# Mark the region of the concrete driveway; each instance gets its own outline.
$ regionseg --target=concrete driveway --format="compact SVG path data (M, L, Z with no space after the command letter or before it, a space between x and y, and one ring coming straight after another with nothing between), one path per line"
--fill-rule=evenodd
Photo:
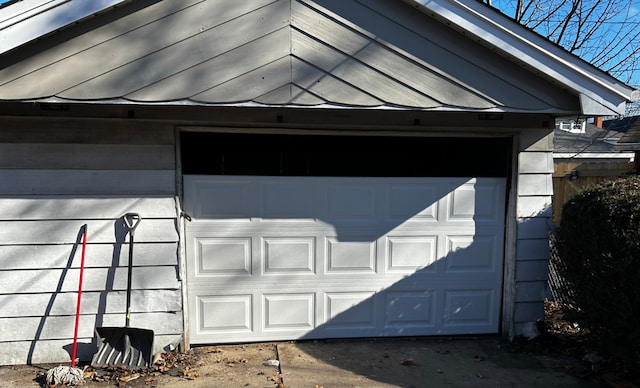
M184 365L177 366L174 373L144 376L119 386L116 381L87 381L84 387L173 387L177 388L226 387L330 388L339 387L416 387L600 387L590 376L590 366L582 361L563 356L538 355L511 351L512 346L496 337L484 337L456 338L408 338L285 342L211 346L194 348L187 355L190 376L181 375ZM47 366L0 367L0 387L39 387L35 378L38 371L46 370ZM279 366L270 366L268 360L279 360Z
M279 344L278 349L284 383L288 387L396 387L594 387L601 386L588 378L589 367L582 362L568 357L554 357L511 352L506 344L496 338L422 339L416 339L326 341Z

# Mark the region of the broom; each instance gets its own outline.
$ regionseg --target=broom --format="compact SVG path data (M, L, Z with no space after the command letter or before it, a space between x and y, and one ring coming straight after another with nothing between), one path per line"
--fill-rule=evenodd
M75 321L74 338L71 363L71 366L59 366L47 371L46 378L46 384L49 386L66 385L70 386L81 385L84 383L84 372L75 366L80 312L83 276L85 259L87 232L87 226L86 223L83 227L83 234L82 247L81 262L79 278L79 283Z

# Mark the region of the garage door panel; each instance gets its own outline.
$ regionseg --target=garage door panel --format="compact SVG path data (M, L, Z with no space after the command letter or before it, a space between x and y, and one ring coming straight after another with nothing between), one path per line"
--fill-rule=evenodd
M376 306L375 293L371 291L357 292L327 292L325 295L325 303L327 323L324 327L329 330L340 330L346 329L350 331L356 329L366 329L375 328L376 324Z
M493 328L497 329L497 321L494 317L495 296L496 292L492 289L479 289L475 290L463 289L458 290L454 289L445 290L445 310L444 327L458 327L467 330L475 328Z
M479 222L486 223L502 223L504 216L504 189L492 183L484 183L474 182L472 183L466 183L458 187L453 187L450 195L449 220L460 222L461 221L466 221L474 224Z
M409 274L414 272L419 269L434 272L436 271L435 264L437 260L437 236L387 236L387 245L386 268L388 273L402 273Z
M250 276L252 273L252 251L251 246L252 242L250 238L245 238L238 237L234 238L195 238L196 249L194 271L193 276L197 277L218 276Z
M432 330L436 324L436 295L434 290L424 290L420 291L392 291L386 292L384 296L385 308L385 317L384 324L386 329L402 329L406 328Z
M495 273L496 267L500 264L497 259L501 257L498 251L499 247L499 240L496 235L459 235L455 236L447 236L447 246L448 252L445 257L446 269L447 272L473 272L482 271Z
M438 215L438 202L443 194L438 192L438 186L434 183L425 183L421 184L415 183L411 184L406 184L388 185L388 215L389 219L404 221L410 218L423 219L437 221Z
M264 183L261 187L261 211L253 216L268 219L285 219L289 218L310 219L314 219L318 213L316 207L317 201L315 197L316 190L314 185L287 181L285 182Z
M191 209L192 222L186 222L187 244L187 293L190 311L195 310L190 323L192 343L280 340L303 338L461 334L498 332L503 252L505 179L500 178L375 178L186 176L185 181L185 209ZM208 202L189 205L188 201Z
M292 331L307 332L315 327L315 293L307 292L309 293L291 293L265 294L263 297L264 327L264 331Z
M361 220L375 221L377 217L377 211L376 200L378 195L377 191L378 189L377 185L365 184L342 184L331 184L326 188L327 192L326 204L327 206L327 218L331 220L348 220L363 221Z
M375 273L377 268L376 261L376 242L371 240L375 237L353 236L343 236L339 237L333 236L325 238L326 244L326 263L327 273L343 273L347 272L355 275L363 273Z
M195 179L188 182L189 187L185 187L185 210L191 217L202 219L209 219L250 218L252 213L254 213L255 202L252 193L254 189L254 183L245 179L240 179L213 181L204 178L202 179Z
M200 295L195 297L196 322L198 322L197 335L218 335L222 333L250 333L253 328L252 322L253 306L253 296L250 294L240 294L236 295Z
M301 236L303 237L267 237L262 239L264 266L264 275L284 273L291 274L295 273L300 274L311 274L315 273L316 254L316 241L315 237Z

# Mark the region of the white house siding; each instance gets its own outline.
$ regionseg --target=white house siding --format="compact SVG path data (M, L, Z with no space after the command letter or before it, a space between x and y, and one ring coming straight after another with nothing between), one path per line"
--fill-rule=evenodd
M183 321L178 259L178 234L176 221L174 135L173 128L138 124L121 120L95 121L76 119L55 120L2 119L0 125L0 285L0 364L13 364L69 361L73 338L82 247L81 228L86 223L88 231L79 334L78 356L89 360L97 348L92 342L95 326L124 326L129 238L121 218L127 212L139 213L142 219L135 233L131 327L151 328L155 334L156 350L179 339L183 330Z
M513 317L513 335L530 337L537 335L536 321L544 319L543 310L544 299L549 295L547 281L548 271L549 249L548 233L551 220L553 157L553 134L551 130L537 130L523 131L520 139L518 161L518 178L516 206L517 229L515 267L515 293Z

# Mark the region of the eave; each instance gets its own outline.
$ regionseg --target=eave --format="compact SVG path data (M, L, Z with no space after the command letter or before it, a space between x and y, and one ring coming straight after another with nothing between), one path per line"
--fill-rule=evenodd
M62 0L52 0L44 2L40 0L23 0L5 8L0 19L0 53L5 53L44 36L79 22L84 19L109 9L119 6L134 0L96 0L84 1Z
M543 76L579 95L582 114L588 116L624 114L626 102L639 101L640 92L614 78L605 72L579 58L534 32L521 26L513 20L477 0L403 0L464 34L471 36L480 43L490 47L500 54L515 62L519 62L522 66L539 75Z

